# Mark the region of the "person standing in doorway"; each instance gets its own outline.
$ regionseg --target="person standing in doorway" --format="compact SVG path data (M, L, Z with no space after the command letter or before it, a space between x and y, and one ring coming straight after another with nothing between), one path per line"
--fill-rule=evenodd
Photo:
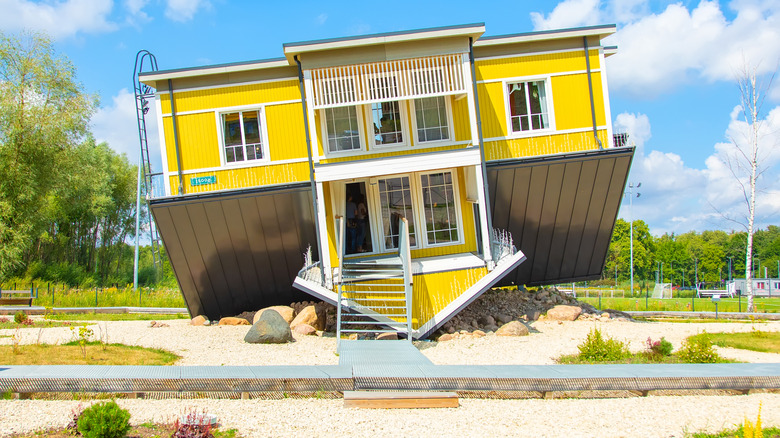
M355 214L357 225L356 241L357 251L361 253L367 252L364 246L365 236L366 238L367 218L367 209L365 203L365 199L363 195L359 196Z
M346 250L346 254L352 254L356 252L357 223L356 219L357 207L352 194L348 192L347 196L346 209L346 235L347 233Z

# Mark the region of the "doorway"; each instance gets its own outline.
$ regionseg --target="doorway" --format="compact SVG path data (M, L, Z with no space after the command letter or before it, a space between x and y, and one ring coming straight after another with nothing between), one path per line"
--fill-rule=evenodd
M374 253L373 242L373 234L371 228L371 221L369 215L368 201L365 182L355 182L345 184L345 216L347 220L346 227L346 244L345 255L351 255L369 253Z

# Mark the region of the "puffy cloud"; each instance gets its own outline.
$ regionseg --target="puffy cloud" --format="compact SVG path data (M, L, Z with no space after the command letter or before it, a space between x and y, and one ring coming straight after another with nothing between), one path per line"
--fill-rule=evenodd
M324 25L328 18L328 14L326 13L320 13L316 18L316 22L320 25Z
M681 3L675 3L656 13L650 13L647 0L614 0L603 2L592 0L565 0L547 15L532 12L531 19L537 30L581 26L614 22L618 24L618 32L607 40L607 44L618 44L618 54L609 58L607 69L611 88L637 96L651 97L669 91L686 82L702 79L708 81L733 80L737 70L747 62L760 65L759 74L775 70L780 59L780 0L735 0L728 4L735 18L729 20L718 2L701 0L694 8ZM770 97L780 96L780 92L776 87Z
M126 20L128 24L135 25L142 24L150 21L153 19L143 10L149 2L149 0L125 0L124 5L129 14Z
M113 31L117 28L116 24L110 21L108 17L111 12L113 4L112 0L68 0L56 2L37 2L26 0L0 0L0 28L9 31L20 31L25 29L44 31L55 38L71 37L81 33L101 33Z
M642 152L645 144L651 137L651 128L648 116L644 114L620 113L616 118L613 124L613 129L615 133L628 133L630 141L636 144L638 151Z
M204 0L167 0L165 15L168 18L175 21L184 22L191 20L199 10L209 7L208 1Z
M92 118L92 129L97 142L107 142L109 146L117 152L126 154L131 164L137 164L140 150L135 101L135 96L126 89L121 89L117 95L113 96L110 105L101 107ZM146 116L150 158L153 171L158 172L162 170L161 164L159 138L157 134L157 119L154 102L150 102L150 109Z
M602 13L599 9L599 0L565 0L557 5L550 14L546 17L542 14L534 12L530 14L533 25L536 30L542 30L568 28L580 26L601 24Z

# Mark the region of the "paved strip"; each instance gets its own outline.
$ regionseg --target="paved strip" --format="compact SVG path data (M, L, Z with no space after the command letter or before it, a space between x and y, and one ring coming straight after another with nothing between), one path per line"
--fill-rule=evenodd
M131 307L55 307L50 310L56 313L97 313L118 314L129 313L152 314L181 314L188 315L188 309L184 308L150 307ZM23 311L29 315L42 315L46 313L46 307L40 306L0 306L0 315L7 315L14 314L19 311Z
M361 390L370 389L403 390L536 391L629 390L636 391L706 389L731 389L744 391L754 389L780 389L780 363L762 364L561 365L475 366L417 364L370 364L315 366L85 366L68 365L0 367L0 392L145 392L164 391L176 392L327 391Z

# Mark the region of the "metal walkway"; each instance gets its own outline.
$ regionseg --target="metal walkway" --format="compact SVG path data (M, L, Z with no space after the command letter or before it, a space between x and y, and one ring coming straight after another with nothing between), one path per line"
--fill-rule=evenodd
M380 363L387 355L377 355L375 360L367 360L363 353L353 354L350 360L349 352L343 361L354 360L353 365L315 366L22 366L0 366L0 392L28 393L148 393L161 392L173 394L190 393L219 393L286 392L340 392L358 390L429 390L503 393L508 397L517 392L534 392L544 396L561 391L630 391L643 395L659 390L701 390L716 389L740 391L780 389L780 363L766 364L689 364L643 365L465 366L439 366L427 363L396 364L394 360Z

